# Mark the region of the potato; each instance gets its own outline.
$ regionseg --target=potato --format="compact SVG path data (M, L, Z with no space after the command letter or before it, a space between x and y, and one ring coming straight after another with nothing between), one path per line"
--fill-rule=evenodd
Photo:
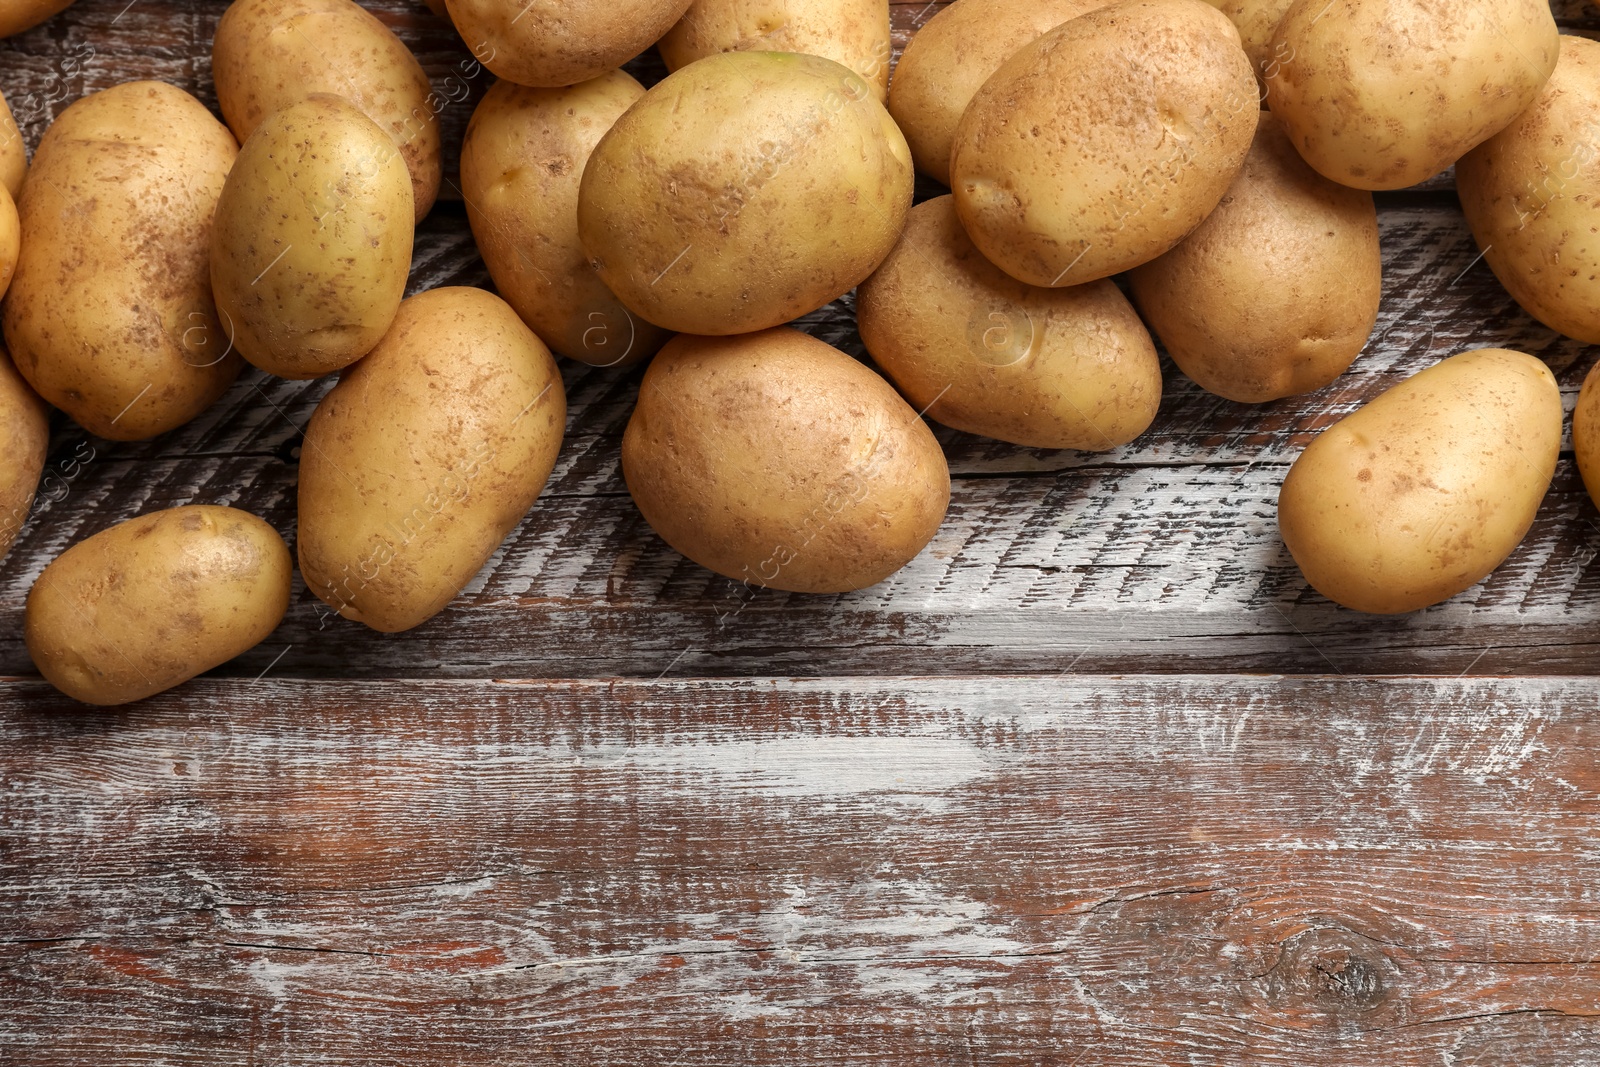
M1577 464L1585 486L1592 500L1600 504L1600 373L1599 363L1586 375L1572 418L1572 442Z
M0 187L0 297L4 296L10 285L20 254L20 219L15 205L9 193Z
M413 628L442 610L474 576L532 506L553 469L564 431L566 406L563 384L550 353L504 301L480 289L443 287L408 298L378 349L347 372L318 406L307 428L299 479L299 563L309 589L341 615L386 633Z
M1559 63L1536 103L1503 130L1463 157L1457 165L1456 184L1463 211L1487 262L1508 291L1526 311L1551 328L1589 344L1600 343L1600 239L1593 220L1594 205L1600 201L1600 42L1577 36L1561 36Z
M4 98L0 96L0 183L14 200L19 197L28 166L26 144L15 118Z
M1563 411L1559 390L1551 372L1533 356L1501 349L1484 349L1451 357L1397 385L1319 435L1292 466L1279 495L1279 523L1284 542L1310 584L1330 600L1363 611L1385 615L1413 611L1445 600L1481 581L1511 554L1529 529L1555 471L1562 434Z
M414 55L383 23L352 0L234 0L218 24L212 48L213 76L220 108L234 134L242 144L266 116L318 92L343 96L394 137L411 177L415 220L425 216L435 201L441 181L441 144L436 102L428 78Z
M414 241L411 180L393 139L344 97L315 94L264 119L246 143L218 201L211 245L211 281L216 300L239 353L255 366L285 378L309 380L343 368L368 353L390 327L404 294Z
M681 19L659 42L659 50L670 72L706 57L727 51L766 51L810 54L828 58L851 69L875 90L880 103L887 95L892 53L889 0L784 0L776 5L770 0L695 0Z
M1295 0L1206 0L1231 19L1239 31L1243 48L1257 76L1258 85L1265 89L1265 77L1285 58L1273 51L1273 37L1278 26Z
M692 0L445 0L449 15L471 52L499 78L534 87L562 87L590 80L631 60L660 39L683 15Z
M622 443L622 470L631 495L649 524L670 546L702 566L748 584L809 593L842 592L877 584L920 553L937 531L949 503L949 474L942 452L927 426L884 380L840 351L794 329L780 328L733 338L681 336L669 341L648 369Z
M866 279L893 247L911 203L914 174L904 137L858 76L828 59L787 53L735 52L708 57L669 76L633 105L601 140L584 171L579 198L579 235L600 276L633 313L670 330L709 335L744 334L788 322L832 301Z
M1321 389L1343 373L1362 351L1375 325L1382 293L1382 267L1373 194L1334 184L1305 165L1273 115L1264 113L1246 163L1220 205L1195 232L1167 254L1130 272L1129 281L1140 311L1181 370L1208 391L1238 402L1259 403Z
M862 338L874 358L914 407L947 426L1031 447L1107 450L1130 442L1148 428L1157 413L1163 386L1156 348L1134 310L1111 281L1102 280L1078 287L1049 290L1016 281L981 257L960 225L951 195L913 207L902 239L882 266L857 291L857 314Z
M1231 21L1201 0L1123 0L1071 20L1018 52L978 91L956 129L950 176L959 215L980 252L1015 278L1039 286L1077 285L1124 271L1163 254L1202 221L1220 201L1248 152L1259 112L1253 77Z
M1558 60L1558 32L1547 0L1346 0L1296 0L1276 30L1270 49L1277 60L1267 79L1267 101L1308 163L1329 179L1357 188L1380 190L1405 188L1433 177L1508 124L1535 101Z
M146 439L180 426L213 404L242 367L216 314L207 279L207 260L214 208L238 150L230 133L192 96L163 82L129 82L82 98L66 109L42 137L18 205L21 251L3 309L4 337L17 368L41 396L95 435L116 440Z
M937 13L915 33L900 58L889 89L888 108L906 137L917 169L947 186L950 182L950 162L956 127L977 91L1014 53L1066 21L1105 5L1109 0L959 0Z
M0 352L0 443L8 462L0 468L0 560L7 554L27 521L45 464L49 440L48 412L46 407L13 367L8 356Z
M467 129L459 168L468 217L477 245L500 293L553 351L582 362L603 366L635 363L654 354L669 334L631 314L600 280L583 249L577 230L579 187L586 162L600 138L631 105L644 95L644 90L628 73L613 71L571 88L539 89L498 81L478 104Z
M24 634L30 656L45 678L68 696L88 704L111 705L137 701L174 687L245 652L267 638L283 619L289 605L292 567L288 550L275 530L254 515L230 507L189 505L151 513L117 524L69 548L42 572L25 601Z
M0 37L10 37L41 23L70 6L75 0L0 0Z

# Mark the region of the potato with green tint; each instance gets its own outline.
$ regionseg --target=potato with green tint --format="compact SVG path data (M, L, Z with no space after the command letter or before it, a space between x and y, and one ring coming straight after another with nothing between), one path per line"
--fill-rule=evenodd
M289 605L292 566L288 550L275 530L255 516L231 507L189 505L144 515L118 524L74 545L45 568L28 594L24 619L25 641L34 663L49 682L74 699L95 705L116 705L140 700L174 687L255 647L279 625Z
M414 240L411 180L394 140L345 98L318 93L265 119L246 142L218 200L211 242L211 280L216 302L238 353L257 367L287 379L311 379L339 370L367 354L389 329L404 294Z
M1308 164L1333 181L1361 189L1388 190L1409 187L1443 172L1467 152L1507 126L1537 99L1558 60L1558 31L1546 0L1297 0L1279 24L1269 49L1277 60L1267 79L1267 102Z
M1320 434L1293 464L1279 496L1279 527L1286 545L1311 586L1332 601L1364 612L1386 614L1409 612L1442 602L1481 581L1513 552L1529 529L1555 471L1562 437L1563 410L1559 389L1551 372L1533 356L1502 349L1484 349L1451 357L1397 385Z
M788 327L737 337L678 336L666 345L647 370L622 443L622 471L633 499L650 525L671 547L710 570L748 584L806 593L832 593L862 588L884 580L919 554L939 528L949 502L949 471L939 445L921 418L880 376L824 342Z
M1142 434L1155 418L1163 390L1160 363L1150 336L1129 303L1109 279L1069 288L1049 289L1018 282L987 261L972 244L956 217L952 197L946 196L920 204L910 212L904 236L884 264L857 291L857 313L861 335L871 355L916 409L953 428L1029 447L1099 451L1122 446Z
M1595 214L1600 201L1600 42L1577 36L1561 36L1559 62L1537 101L1506 128L1463 157L1457 165L1456 185L1462 209L1490 268L1521 307L1550 328L1589 344L1600 343L1600 223Z
M645 94L643 87L624 71L614 71L571 88L538 89L500 80L491 88L472 115L463 145L460 170L467 215L478 247L498 291L552 350L571 359L598 366L627 365L652 356L667 338L667 332L631 314L601 280L584 252L578 233L579 188L584 168L596 144L626 110Z
M730 52L698 61L667 77L630 108L601 140L584 171L579 198L579 235L600 276L632 313L669 330L710 335L748 333L785 323L828 304L866 278L892 249L911 203L914 175L905 139L861 78L835 62L815 56L766 52Z
M17 372L6 355L0 352L0 446L8 460L0 469L0 560L7 554L27 521L45 463L49 441L48 409Z
M1122 0L1068 21L1011 57L978 91L957 127L951 161L951 184L961 220L982 254L1015 278L1037 286L1077 285L1125 271L1164 253L1198 225L1219 203L1249 150L1259 111L1254 79L1233 23L1203 0Z
M20 252L3 308L3 332L15 365L39 395L95 435L115 440L143 440L179 427L216 402L242 367L216 314L207 275L213 214L238 149L230 133L195 97L160 81L129 82L82 98L64 110L42 137L19 202Z
M318 92L344 96L395 139L411 177L415 219L420 220L434 204L441 181L441 144L437 111L440 105L418 60L387 26L352 0L234 0L218 24L212 47L212 68L219 106L239 142L244 142L266 116Z
M977 91L1013 54L1066 21L1103 6L1110 0L959 0L938 12L916 32L900 57L889 89L888 108L906 137L917 169L942 183L950 185L950 160L956 128Z
M766 51L801 53L822 56L852 69L885 100L893 51L890 35L890 10L886 0L695 0L683 17L657 45L670 72L706 57L727 51Z
M76 0L0 0L0 37L7 37L20 33L37 25L69 7Z
M1377 217L1372 193L1338 185L1319 175L1301 159L1274 116L1263 113L1250 154L1223 201L1201 226L1170 252L1129 272L1130 287L1145 319L1181 370L1208 391L1237 402L1260 403L1318 390L1343 374L1364 348L1375 324L1382 294L1382 268Z
M647 50L681 18L692 0L445 0L449 16L472 54L500 78L533 87L558 87L578 84L617 68Z
M564 433L566 406L562 380L548 350L503 300L482 290L447 286L405 300L390 332L370 355L346 372L319 405L307 427L299 478L299 562L308 588L339 614L385 633L414 628L443 609L475 575L532 506L552 471Z

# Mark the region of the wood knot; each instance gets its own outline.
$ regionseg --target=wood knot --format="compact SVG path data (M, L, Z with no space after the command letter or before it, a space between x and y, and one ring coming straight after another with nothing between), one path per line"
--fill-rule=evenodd
M1281 1008L1330 1015L1366 1014L1387 1006L1396 997L1399 971L1394 962L1374 943L1347 929L1326 927L1300 932L1284 943L1279 960L1264 977L1269 1000Z

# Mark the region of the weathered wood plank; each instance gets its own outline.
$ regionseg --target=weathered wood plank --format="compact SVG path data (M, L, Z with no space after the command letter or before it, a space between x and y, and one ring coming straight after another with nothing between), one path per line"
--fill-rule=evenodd
M855 1064L1204 1064L1573 1065L1600 1062L1600 711L1591 681L1389 681L1205 677L1164 680L1018 680L573 684L209 684L123 712L83 712L36 683L0 688L0 1060L33 1065L336 1063Z

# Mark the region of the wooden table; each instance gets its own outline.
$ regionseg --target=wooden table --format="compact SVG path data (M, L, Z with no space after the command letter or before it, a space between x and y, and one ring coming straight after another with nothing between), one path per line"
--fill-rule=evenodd
M1349 375L1317 395L1250 409L1208 396L1169 368L1162 416L1140 442L1104 455L1029 451L940 430L955 480L949 520L923 557L882 586L843 597L741 592L665 548L630 505L616 456L639 374L566 365L570 432L552 483L522 526L451 609L418 631L389 637L331 618L303 588L271 640L192 685L126 710L85 710L39 683L20 640L21 604L38 571L68 544L135 513L192 501L243 506L291 537L299 430L331 382L283 382L252 372L192 426L142 445L91 440L58 416L41 504L0 575L0 991L0 1064L701 1065L1570 1065L1600 1064L1600 642L1600 526L1567 452L1531 536L1495 576L1447 604L1403 619L1378 619L1338 609L1309 591L1276 535L1275 494L1287 466L1316 432L1402 377L1469 346L1515 346L1549 360L1570 403L1596 353L1544 330L1516 308L1483 265L1446 184L1381 198L1387 293L1374 341ZM0 46L0 85L31 137L81 93L137 76L169 79L213 104L207 55L222 0L82 0L64 16ZM451 159L486 75L464 75L467 52L417 1L368 2L418 52L449 103L441 115ZM442 203L421 226L411 288L488 283L458 203ZM848 299L807 320L809 330L860 355ZM1600 30L1592 5L1557 3L1566 28ZM898 44L939 5L896 5Z

